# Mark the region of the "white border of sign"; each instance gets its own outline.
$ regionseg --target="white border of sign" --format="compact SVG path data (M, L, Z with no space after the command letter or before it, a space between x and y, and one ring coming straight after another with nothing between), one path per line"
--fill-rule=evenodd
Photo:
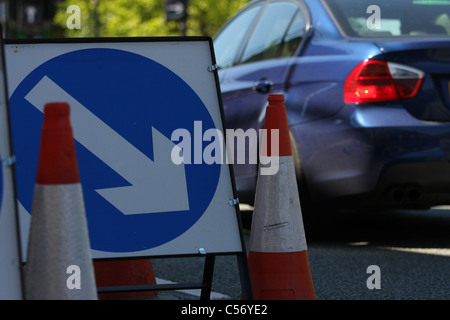
M217 72L207 69L215 64L212 41L209 37L188 37L186 38L127 38L75 39L55 41L50 40L8 43L5 47L6 61L9 70L8 79L8 84L10 96L25 77L37 67L49 60L62 54L78 50L92 48L109 48L122 50L138 54L148 58L166 67L183 79L198 95L206 107L218 130L224 133L223 122L223 116ZM209 206L199 220L186 232L173 240L158 247L141 251L116 253L93 250L93 258L112 258L156 256L197 255L202 248L208 253L240 253L245 251L237 205L230 205L230 201L236 198L232 169L229 164L222 164L219 182L216 192ZM20 227L23 246L22 254L25 258L30 216L23 207L19 205Z
M3 40L1 40L0 61L0 154L1 158L0 164L2 172L2 194L0 194L1 199L0 216L0 300L23 299L22 285L20 247L18 231L15 188L14 169L13 165L14 161L11 144L9 117L5 63L4 59ZM0 35L2 34L0 29Z

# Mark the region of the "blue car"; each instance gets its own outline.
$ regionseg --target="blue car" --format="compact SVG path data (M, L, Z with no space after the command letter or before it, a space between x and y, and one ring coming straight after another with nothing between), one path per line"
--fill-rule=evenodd
M367 206L383 208L411 208L422 209L450 203L450 0L256 0L249 3L227 22L214 38L214 46L219 72L226 127L230 129L257 130L263 128L268 94L284 93L300 195L302 204L331 204L343 207ZM240 202L253 203L257 176L257 165L248 162L233 165Z

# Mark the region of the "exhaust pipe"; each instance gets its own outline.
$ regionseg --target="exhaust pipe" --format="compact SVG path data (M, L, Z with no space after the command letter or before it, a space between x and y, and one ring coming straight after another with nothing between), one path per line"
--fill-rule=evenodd
M409 202L417 202L421 197L421 192L419 188L415 187L409 187L406 191L407 198Z
M404 201L405 197L405 193L403 188L397 187L395 187L390 189L389 194L390 197L394 203L401 203Z
M404 203L411 203L416 202L420 200L422 195L420 188L412 186L408 187L394 187L389 190L389 196L392 201L397 204Z

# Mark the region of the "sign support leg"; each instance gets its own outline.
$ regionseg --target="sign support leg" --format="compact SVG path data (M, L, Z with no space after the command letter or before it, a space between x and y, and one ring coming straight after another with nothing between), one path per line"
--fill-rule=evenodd
M245 252L237 255L237 260L238 266L241 285L242 291L242 298L245 300L253 300L253 293L252 288L251 281L246 253Z
M204 267L203 280L202 282L204 287L202 288L201 293L200 300L209 300L212 288L213 275L215 262L215 255L207 255L205 258L205 263Z

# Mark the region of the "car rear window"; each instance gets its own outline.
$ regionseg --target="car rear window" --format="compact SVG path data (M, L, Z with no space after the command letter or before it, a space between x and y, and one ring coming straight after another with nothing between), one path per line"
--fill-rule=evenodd
M450 0L339 0L323 0L337 23L338 27L347 35L351 37L447 37L450 35Z

